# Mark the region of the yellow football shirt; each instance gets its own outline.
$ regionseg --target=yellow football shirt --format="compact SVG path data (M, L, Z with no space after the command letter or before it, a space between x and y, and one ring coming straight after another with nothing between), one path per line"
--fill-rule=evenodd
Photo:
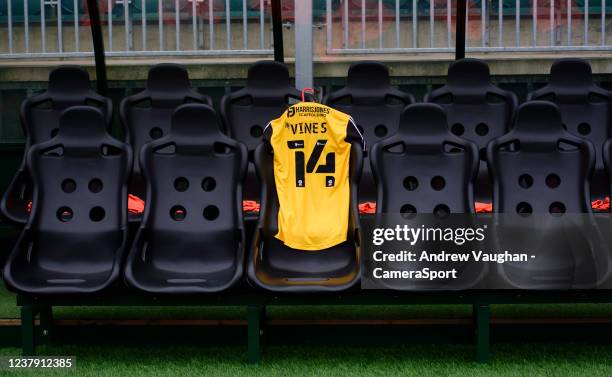
M276 187L279 202L278 223L278 232L275 237L291 248L303 250L322 250L346 241L348 229L350 197L349 166L352 140L359 140L363 145L363 138L350 116L324 105L312 102L301 102L290 107L277 119L270 122L265 130L265 138L271 145L274 152L274 171Z

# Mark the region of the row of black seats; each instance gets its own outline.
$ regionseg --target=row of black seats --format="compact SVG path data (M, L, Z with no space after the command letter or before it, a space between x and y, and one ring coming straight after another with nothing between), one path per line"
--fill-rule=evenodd
M171 124L166 135L145 145L138 154L140 172L145 182L146 206L142 222L133 241L128 236L127 207L128 185L133 159L130 145L116 140L107 133L105 114L92 106L74 106L64 111L59 119L58 132L51 140L31 146L26 155L26 168L33 180L33 202L29 219L6 263L3 276L8 286L15 291L30 294L80 294L95 293L107 288L123 275L131 287L152 293L201 293L225 290L242 278L248 241L245 232L242 207L242 187L247 167L248 152L245 146L222 133L216 112L206 104L186 104L178 107L172 115ZM263 183L262 209L248 263L250 280L257 285L274 290L342 289L353 285L359 277L358 249L352 235L344 244L313 254L290 249L275 239L278 201L274 184L273 159L267 148L259 147L254 157ZM353 155L352 180L358 184L362 157Z
M478 146L480 162L477 182L474 188L477 201L491 201L491 188L487 165L486 147L490 141L508 132L511 128L518 104L516 95L492 84L488 65L482 61L474 59L464 59L449 65L446 85L425 95L424 102L439 104L446 112L451 132L455 135L473 142ZM563 128L574 135L590 140L598 151L591 194L594 199L600 199L608 195L608 177L600 157L603 144L610 136L611 126L612 92L603 89L594 84L590 65L582 59L560 59L551 66L549 84L529 94L528 101L542 100L556 104L561 114ZM397 129L400 114L405 106L415 102L411 95L399 91L390 85L388 69L378 62L363 62L351 66L347 79L347 87L330 94L325 99L325 103L352 115L362 129L367 142L371 145L393 134ZM360 189L360 198L368 200L374 196L375 188L366 163L364 167L364 175Z
M223 290L241 277L246 245L241 207L242 175L247 165L247 148L223 134L215 112L207 105L182 105L175 111L168 103L143 95L132 108L150 115L141 127L156 141L143 143L132 167L129 147L107 136L108 114L89 106L77 106L64 111L53 129L50 141L30 144L24 171L34 177L32 216L5 268L5 279L12 289L29 293L87 293L103 289L119 276L121 261L127 247L126 215L127 177L139 177L147 200L144 219L128 258L125 275L132 285L148 292L205 292ZM378 212L473 212L472 193L481 155L477 144L452 134L443 108L433 104L419 104L401 108L395 134L372 147L372 166L378 185ZM550 103L534 101L520 107L511 132L489 143L489 167L493 174L495 204L498 211L541 212L589 212L588 195L595 154L591 143L564 130L559 107ZM360 272L359 226L356 195L362 163L360 158L353 159L351 166L353 190L352 221L346 243L318 253L305 253L289 249L275 239L277 202L275 196L271 155L260 143L252 153L263 184L262 208L247 264L250 281L266 289L298 291L347 289L358 281ZM162 66L152 70L153 77L161 72L177 72L177 66ZM84 97L107 108L109 104L92 94ZM163 129L165 115L170 114L174 119ZM140 175L129 174L137 165ZM158 128L163 135L151 135ZM152 88L163 93L161 85Z
M473 59L465 59L454 63L449 68L447 85L426 94L425 102L438 104L444 108L453 134L477 144L480 160L478 177L475 187L475 196L478 201L490 202L491 198L490 180L486 160L486 146L491 140L504 134L510 129L517 105L516 95L492 85L487 63ZM603 143L610 135L610 113L612 94L593 83L590 66L585 61L577 59L562 59L552 65L549 85L528 95L530 100L546 100L557 104L561 113L563 127L571 133L592 142L597 151L601 151ZM292 100L297 100L301 95L291 84L286 66L265 60L250 67L246 87L222 98L220 109L224 132L247 146L251 163L253 151L260 143L264 125L283 112ZM366 140L366 145L371 145L397 132L401 112L405 106L414 103L414 97L391 86L387 68L379 62L359 62L350 67L345 88L326 96L325 103L351 115L357 122ZM122 101L120 112L129 143L137 152L146 144L167 134L172 113L179 106L186 103L212 104L210 98L191 88L187 73L181 66L163 64L151 68L145 90ZM26 148L55 136L59 114L66 108L77 105L94 105L104 112L109 128L112 111L110 101L90 90L87 72L75 67L61 67L51 72L48 91L25 101L20 112L27 142ZM3 213L13 221L26 223L28 204L31 199L31 186L27 171L22 166L3 198L1 205ZM597 157L591 195L593 199L600 199L608 195L608 179L601 158ZM365 164L359 192L360 201L373 201L376 196L376 188L369 164ZM249 164L244 193L245 199L258 200L260 195L253 164ZM137 158L135 159L129 192L140 196L144 196L144 183Z
M262 207L250 248L245 232L242 208L242 186L247 166L247 147L222 133L215 111L208 105L184 104L174 112L167 135L144 146L139 153L141 172L145 181L146 207L142 223L133 242L128 241L126 201L132 158L131 146L109 137L104 114L94 107L78 106L65 110L60 117L58 133L50 140L31 147L26 156L26 166L33 179L33 203L31 216L5 266L4 279L12 290L29 294L82 294L102 291L123 275L130 286L149 293L191 294L223 291L238 282L246 265L249 282L271 291L334 291L348 289L359 281L362 242L357 210L357 191L363 162L358 147L350 159L351 219L346 243L314 253L291 249L276 239L278 204L274 182L273 157L264 143L254 151L255 166L262 181ZM588 193L595 160L594 148L590 142L572 135L563 129L558 106L547 102L535 101L520 106L511 132L491 141L487 150L489 165L493 174L495 206L499 212L540 213L555 212L590 213ZM479 153L476 144L451 134L444 109L434 104L415 104L404 108L396 134L372 146L371 164L378 186L378 213L473 213L472 190L478 171ZM569 265L563 287L577 274L575 254L562 262ZM528 272L540 276L543 272L535 269ZM593 257L587 249L582 259ZM608 168L610 153L605 153Z

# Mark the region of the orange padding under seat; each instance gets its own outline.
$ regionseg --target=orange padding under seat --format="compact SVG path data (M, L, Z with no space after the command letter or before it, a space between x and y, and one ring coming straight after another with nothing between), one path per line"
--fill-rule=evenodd
M244 200L243 203L243 211L246 212L259 212L260 210L260 205L258 202L251 200Z
M610 197L605 197L607 198L592 201L591 205L593 210L597 212L605 212L609 211L610 207ZM477 213L493 213L493 208L492 203L475 202L475 208Z
M592 201L592 210L599 212L604 212L610 210L610 198L606 197L605 199ZM374 214L376 210L376 202L367 202L359 204L359 210L360 214ZM493 213L493 207L492 203L480 202L475 202L475 209L477 213Z
M476 213L492 213L493 211L493 207L492 203L475 202L475 207Z
M128 196L128 212L132 214L140 214L144 212L145 203L142 199L137 196L130 194Z
M144 212L145 202L137 196L130 194L128 198L128 211L132 214L140 214ZM592 209L598 212L602 212L609 211L610 207L610 198L606 197L605 199L592 201ZM376 210L376 202L365 202L359 204L359 210L360 214L374 214ZM243 212L252 212L257 213L260 209L260 205L258 202L250 200L245 200L243 203ZM479 202L475 202L475 209L477 213L493 213L493 208L492 203ZM32 202L28 202L26 211L30 213L32 206Z

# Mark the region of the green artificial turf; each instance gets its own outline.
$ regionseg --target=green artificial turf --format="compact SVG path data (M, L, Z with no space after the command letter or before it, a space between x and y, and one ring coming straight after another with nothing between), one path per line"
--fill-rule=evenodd
M470 344L412 344L385 347L339 346L264 346L260 365L247 365L246 360L246 347L153 346L144 344L138 347L118 346L84 346L55 345L38 347L38 354L52 356L77 355L77 372L48 371L35 373L44 375L90 376L144 376L148 377L163 376L324 376L416 376L420 377L487 376L505 377L522 376L612 376L612 344L601 345L565 342L525 343L494 343L492 347L492 360L488 365L474 363L474 347ZM470 305L414 305L410 306L318 306L270 307L267 314L272 318L335 319L453 318L471 316ZM77 307L73 308L55 308L55 318L149 318L154 319L175 318L245 318L245 309L236 307ZM612 304L532 304L526 305L496 305L492 307L493 317L612 317ZM14 295L0 287L0 318L18 318ZM22 350L15 348L0 348L0 356L18 356ZM33 375L34 373L0 371L0 376Z
M600 346L581 344L496 344L493 348L492 361L488 364L478 364L473 361L473 347L466 345L416 345L389 347L292 347L271 346L264 349L260 365L246 365L244 347L197 348L191 347L81 347L55 346L41 349L41 355L77 355L77 373L41 373L43 374L104 377L109 376L144 376L148 377L163 376L293 376L407 376L430 377L461 376L494 376L498 377L523 376L541 377L556 376L610 376L612 371L612 346ZM0 355L9 356L19 354L19 349L0 349ZM15 376L21 373L4 372L5 376Z

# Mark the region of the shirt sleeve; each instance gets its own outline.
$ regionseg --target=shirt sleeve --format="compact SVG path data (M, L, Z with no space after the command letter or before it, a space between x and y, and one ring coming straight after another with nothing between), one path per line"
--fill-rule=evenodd
M266 126L263 131L263 141L268 143L269 145L271 142L271 140L273 132L272 126L270 121Z
M352 117L350 117L349 122L347 126L347 132L345 140L350 143L358 143L362 145L362 149L366 152L366 144L362 134L354 121Z

